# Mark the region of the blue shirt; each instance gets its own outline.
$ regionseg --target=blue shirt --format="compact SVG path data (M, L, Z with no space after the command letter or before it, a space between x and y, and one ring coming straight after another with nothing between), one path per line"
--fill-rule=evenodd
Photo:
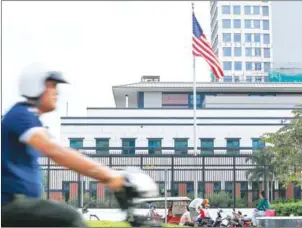
M2 147L1 150L1 169L2 173L1 184L2 205L6 204L10 196L17 194L22 194L28 197L41 197L42 189L42 181L41 170L38 162L38 158L41 154L33 148L25 143L35 130L38 130L43 127L38 115L37 111L34 107L27 103L16 103L6 114L2 119L1 136Z

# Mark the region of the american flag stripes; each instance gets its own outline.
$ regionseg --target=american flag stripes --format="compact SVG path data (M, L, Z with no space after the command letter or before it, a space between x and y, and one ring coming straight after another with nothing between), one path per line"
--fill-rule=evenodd
M193 14L193 55L199 57L203 57L209 65L213 72L216 78L219 79L223 77L224 75L223 70L220 63L217 58L211 46L207 40L205 35L196 18L194 12Z

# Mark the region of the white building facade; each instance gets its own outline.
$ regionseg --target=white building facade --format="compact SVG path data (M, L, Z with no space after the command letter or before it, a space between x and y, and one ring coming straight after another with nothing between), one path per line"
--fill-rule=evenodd
M225 77L219 81L230 82L237 82L241 81L252 82L266 82L268 79L268 71L272 68L273 56L272 9L271 11L271 1L211 1L210 5L211 23L211 36L212 46L223 66Z
M159 77L143 77L141 82L137 83L113 87L116 108L109 108L87 107L87 117L61 117L61 142L66 146L76 147L81 151L89 154L102 163L117 168L133 165L143 168L162 186L165 180L164 169L168 169L168 188L172 195L184 195L194 191L204 194L210 194L214 192L223 190L229 192L236 191L236 196L240 197L245 192L250 203L253 195L257 196L260 186L255 187L253 183L247 180L246 171L253 166L247 159L255 150L264 146L260 139L264 133L273 132L286 125L293 118L292 111L298 104L302 103L302 84L296 83L197 83L197 121L198 157L193 157L193 132L192 83L160 82ZM56 170L56 179L51 185L51 191L63 191L65 182L77 182L77 176L60 175ZM284 192L285 197L296 197L301 192L292 188ZM85 178L85 191L89 192L91 179ZM274 189L278 191L279 187L276 181ZM276 197L281 193L275 191Z

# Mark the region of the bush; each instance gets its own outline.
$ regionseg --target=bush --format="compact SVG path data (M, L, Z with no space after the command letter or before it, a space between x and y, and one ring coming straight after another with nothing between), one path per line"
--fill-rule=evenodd
M230 208L234 207L234 203L233 196L229 193L222 191L218 193L209 194L208 196L206 193L206 198L209 199L211 207L214 208ZM247 203L240 197L236 197L236 208L241 208L247 206Z
M272 204L272 208L275 209L277 217L278 216L289 216L292 214L296 216L302 216L302 201L297 201L299 202L281 203Z

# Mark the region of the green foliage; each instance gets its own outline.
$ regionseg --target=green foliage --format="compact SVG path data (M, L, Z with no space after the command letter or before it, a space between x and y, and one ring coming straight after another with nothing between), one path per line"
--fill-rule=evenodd
M212 209L213 208L230 208L234 207L234 202L233 198L231 194L223 191L220 192L211 194L206 194L206 198L210 200L209 201ZM241 208L246 206L246 201L244 200L240 197L236 197L236 206L237 208Z
M110 206L109 199L105 200L95 199L97 198L90 197L89 193L84 193L83 199L83 203L84 207L93 208L108 208ZM77 197L76 199L70 200L67 203L75 207L78 207L79 203Z
M289 216L292 214L296 216L302 216L302 201L300 200L301 201L286 203L280 203L272 204L272 208L276 210L276 215L279 216Z
M290 199L278 198L276 199L272 201L271 200L271 204L287 203L293 203L298 201L299 200Z
M302 186L302 109L298 109L293 111L294 119L290 121L288 125L281 128L275 133L268 133L263 135L262 140L268 144L265 149L266 153L270 155L269 160L274 169L280 182L283 183L284 187L289 185L291 183L295 183L300 186Z

